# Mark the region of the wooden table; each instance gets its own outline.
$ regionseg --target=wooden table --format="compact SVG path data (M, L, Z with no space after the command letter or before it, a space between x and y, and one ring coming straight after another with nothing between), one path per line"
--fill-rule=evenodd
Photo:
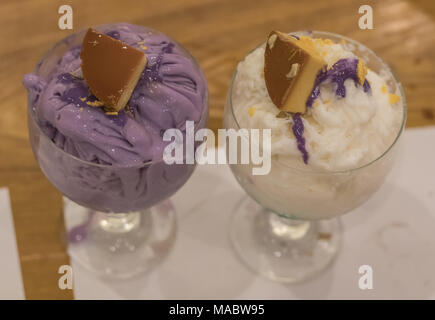
M431 0L408 1L402 0L372 1L324 0L298 1L274 0L182 0L159 1L129 0L68 1L40 0L2 0L0 6L0 111L0 186L6 186L10 188L13 213L26 297L30 299L52 298L57 299L70 299L74 297L71 290L62 291L57 287L59 265L68 264L68 258L60 236L62 228L61 195L44 177L34 159L28 142L26 118L26 93L20 82L24 74L32 71L40 56L58 40L73 32L58 30L58 8L60 4L70 4L74 11L74 31L96 24L123 21L146 25L159 30L176 39L191 51L199 61L207 77L210 94L210 117L209 126L213 129L220 128L225 97L234 68L249 50L262 41L271 29L290 31L308 29L329 31L346 35L365 44L376 52L390 64L403 83L408 101L408 126L435 125L435 20L435 2ZM360 30L358 26L358 7L364 3L370 3L374 11L374 30Z

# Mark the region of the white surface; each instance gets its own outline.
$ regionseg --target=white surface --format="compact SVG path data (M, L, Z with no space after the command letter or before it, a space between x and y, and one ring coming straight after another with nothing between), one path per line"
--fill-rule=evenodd
M76 299L117 299L121 298L134 299L321 299L410 298L435 299L435 128L407 130L402 139L402 151L393 170L380 190L361 207L342 217L344 228L342 249L333 265L319 276L305 283L293 285L275 283L259 277L241 263L231 248L228 236L228 229L232 209L245 194L236 182L227 166L198 166L192 178L172 199L178 211L178 232L175 244L170 254L159 267L140 277L125 281L111 281L100 279L73 263L75 284L74 289ZM359 265L371 265L373 269L373 290L359 290Z
M10 202L9 192L7 188L0 188L0 252L1 256L0 265L0 299L24 299L24 292L22 280L19 260L16 242L15 233Z

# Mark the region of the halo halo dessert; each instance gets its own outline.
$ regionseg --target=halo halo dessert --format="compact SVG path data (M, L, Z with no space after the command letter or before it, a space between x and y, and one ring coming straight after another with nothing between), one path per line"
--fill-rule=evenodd
M383 154L394 141L401 129L403 117L403 101L400 101L400 93L398 88L393 92L389 92L388 85L375 71L366 68L363 60L346 48L351 42L334 43L329 39L317 38L311 42L325 61L325 70L320 70L314 82L306 86L310 88L310 95L305 97L306 106L301 107L297 106L295 113L287 113L276 106L270 97L264 77L264 44L253 51L238 66L232 90L232 102L236 119L240 127L259 128L272 128L272 154L276 157L292 166L310 170L340 171L351 170L366 165ZM289 126L297 126L301 121L304 128L305 148L310 159L305 166L298 160L303 160L303 155L293 130L288 130ZM359 69L367 69L361 82ZM309 35L301 36L304 41L311 41ZM288 74L287 70L283 70L282 74ZM378 138L369 141L370 137Z
M195 168L194 164L167 165L163 159L163 150L168 143L162 139L166 129L175 128L182 135L186 134L186 120L194 121L194 131L205 127L208 113L207 85L201 69L193 57L180 45L160 32L141 26L125 23L117 23L98 26L75 33L59 41L44 56L32 74L25 75L23 83L28 92L28 114L29 135L33 152L43 173L64 196L63 215L66 226L69 256L98 275L121 279L129 278L152 268L169 253L176 236L176 211L169 198L187 181Z
M167 166L162 160L163 150L166 144L161 137L165 129L172 128L184 130L185 120L194 120L196 130L205 126L208 114L206 81L201 69L191 55L173 40L159 32L148 28L126 23L100 25L94 28L114 41L121 42L146 55L146 64L133 88L129 88L131 77L126 77L124 90L132 89L128 101L121 107L103 102L97 92L92 92L82 69L81 50L85 31L76 33L62 40L52 48L38 65L34 73L26 75L23 82L28 91L29 105L29 130L40 136L38 144L32 144L41 169L54 185L71 200L87 207L106 212L128 212L147 208L170 196L184 184L194 169L194 165Z
M343 213L355 207L368 198L381 184L389 170L394 151L390 151L403 130L406 118L406 102L400 85L384 62L366 47L350 39L325 32L295 32L286 36L308 42L325 61L325 65L315 75L313 83L309 83L310 91L304 106L297 106L297 112L286 111L275 104L266 88L265 49L270 48L270 34L267 41L255 49L240 62L234 75L227 105L231 110L224 120L227 127L248 128L267 128L272 130L271 150L272 154L272 168L270 174L264 177L252 176L246 179L245 189L264 206L282 215L310 219L322 219ZM282 75L291 77L295 70L290 53ZM234 165L232 169L244 175L248 174L242 166Z
M264 43L249 53L237 67L228 95L224 116L224 127L229 128L262 128L271 130L271 146L266 146L272 153L270 174L264 175L251 175L252 165L229 165L237 180L248 195L235 207L230 232L233 246L244 263L265 277L275 281L290 283L302 281L315 275L330 265L340 248L342 230L340 220L334 217L348 212L367 200L380 186L393 165L399 139L406 121L406 103L401 85L386 64L370 50L360 43L336 34L316 31L286 34L274 31L269 35Z

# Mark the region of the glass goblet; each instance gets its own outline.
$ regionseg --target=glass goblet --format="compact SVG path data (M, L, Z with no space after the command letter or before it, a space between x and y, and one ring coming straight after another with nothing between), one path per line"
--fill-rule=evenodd
M270 173L266 175L251 175L253 164L231 164L230 167L236 179L247 194L234 211L230 232L233 247L243 262L249 267L269 279L287 283L298 282L311 277L328 266L339 251L341 235L341 225L337 216L344 214L357 207L365 201L380 187L391 168L395 157L398 142L406 122L406 103L402 87L389 68L380 58L364 45L343 36L326 32L315 32L295 32L291 34L311 36L315 38L328 38L337 43L345 43L347 48L363 59L367 66L385 78L389 91L399 93L402 104L402 120L393 143L377 159L363 166L343 171L318 171L307 168L292 166L278 158L272 156ZM241 129L237 116L237 107L233 103L233 89L237 80L236 69L227 97L224 114L224 128Z
M195 168L195 164L180 164L168 165L162 159L149 161L135 166L105 165L82 160L66 152L55 144L41 127L35 112L34 102L29 94L28 101L28 124L31 147L41 170L50 181L64 196L64 216L67 226L68 251L73 259L99 275L117 278L127 278L148 270L160 261L168 253L175 238L176 230L175 210L168 198L176 192L189 178ZM47 80L51 77L51 73L60 59L67 51L81 45L85 30L73 34L57 43L52 49L48 51L37 66L35 74ZM208 116L208 97L205 91L201 119L194 124L194 131L205 127ZM203 76L200 67L192 56L181 45L174 43L193 63L199 73ZM101 31L110 30L111 25L102 25L95 27ZM143 29L144 33L156 31L143 27L135 26Z

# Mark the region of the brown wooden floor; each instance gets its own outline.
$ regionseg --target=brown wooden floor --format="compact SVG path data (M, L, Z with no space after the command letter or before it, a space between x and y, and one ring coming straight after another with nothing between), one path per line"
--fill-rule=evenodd
M273 29L288 31L308 29L329 31L346 35L365 44L376 52L390 64L403 84L408 102L408 127L435 125L435 0L399 0L365 1L373 5L374 12L374 30L360 30L357 24L359 7L362 1L332 0L291 1L285 0L173 0L169 1L119 0L61 1L72 6L74 11L74 31L96 24L124 21L150 26L176 39L193 53L205 71L210 91L210 128L220 128L225 97L233 71L237 63L253 47L264 40L269 31ZM10 190L26 297L30 299L69 299L73 297L72 292L58 290L58 266L68 263L68 257L60 240L61 220L61 195L43 176L33 158L28 141L26 119L26 94L21 82L24 73L32 71L42 53L57 41L72 31L59 31L57 25L59 0L2 0L0 6L0 186L8 186Z

